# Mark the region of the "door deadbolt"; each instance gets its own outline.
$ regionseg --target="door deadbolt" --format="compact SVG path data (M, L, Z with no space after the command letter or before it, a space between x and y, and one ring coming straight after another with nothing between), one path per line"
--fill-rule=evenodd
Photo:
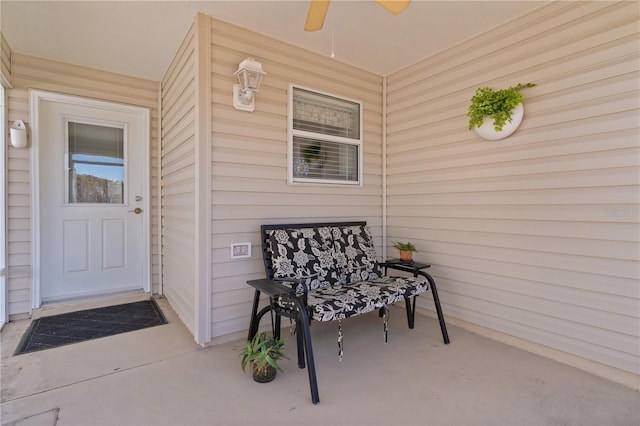
M140 214L144 211L140 208L136 208L133 210L129 210L129 212L132 212L136 214Z
M138 196L135 196L134 200L138 202L142 200L142 197L140 195L136 195Z

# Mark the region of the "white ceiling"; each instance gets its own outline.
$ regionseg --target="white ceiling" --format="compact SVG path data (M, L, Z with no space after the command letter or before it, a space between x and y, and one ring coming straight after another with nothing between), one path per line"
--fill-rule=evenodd
M331 52L332 36L336 59L382 75L387 75L525 13L542 5L540 1L437 1L413 0L405 11L398 15L393 15L371 0L345 1L335 0L331 2L323 31L308 33L303 31L308 5L308 0L272 1L22 1L0 0L0 28L12 49L17 52L153 80L160 80L197 12L201 11L214 17L328 56Z

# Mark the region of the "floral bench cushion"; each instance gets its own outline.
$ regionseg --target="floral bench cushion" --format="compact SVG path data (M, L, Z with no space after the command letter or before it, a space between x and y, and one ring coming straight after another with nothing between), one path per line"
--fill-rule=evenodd
M428 290L428 283L425 277L383 277L376 259L375 249L369 228L360 225L354 226L289 229L278 229L270 231L269 240L274 278L283 282L286 286L291 286L298 282L296 293L301 295L307 289L307 304L312 318L318 321L338 320L369 312L411 296L415 296ZM277 302L284 308L293 309L293 303L281 300Z
M335 260L336 256L330 230L327 226L318 228L288 229L274 230L270 232L269 239L272 255L272 263L275 279L281 280L285 279L300 280L310 290L326 287L340 283L340 279ZM304 291L300 287L297 292Z
M424 277L400 277L386 276L368 281L362 281L352 284L338 285L320 289L309 292L307 302L313 318L318 321L324 321L339 320L370 312L392 303L402 300L406 297L415 296L428 290L428 283Z
M342 283L352 283L369 280L374 280L382 276L379 266L376 259L376 254L372 236L368 226L349 226L347 227L332 227L331 232L333 239L336 256L336 264L340 274Z

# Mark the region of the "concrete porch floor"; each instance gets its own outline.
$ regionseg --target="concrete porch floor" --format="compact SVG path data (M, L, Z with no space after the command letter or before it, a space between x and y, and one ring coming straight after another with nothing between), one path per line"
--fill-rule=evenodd
M443 345L437 320L418 314L415 330L407 330L403 307L392 308L389 344L383 345L381 320L374 313L343 322L345 337L345 359L340 363L337 358L336 325L314 323L312 330L320 397L319 405L311 404L307 372L296 367L294 339L286 343L290 359L282 362L283 370L271 384L258 384L241 371L238 353L244 339L208 348L199 347L164 300L159 299L169 324L143 330L14 357L13 353L30 320L8 323L2 332L1 425L8 425L389 425L640 425L640 397L637 391L562 364L477 335L457 327L449 326L451 345Z

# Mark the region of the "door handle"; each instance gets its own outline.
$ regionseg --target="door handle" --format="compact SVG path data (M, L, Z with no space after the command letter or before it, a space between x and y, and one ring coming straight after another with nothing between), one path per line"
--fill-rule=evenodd
M132 212L136 214L140 214L144 211L140 208L138 207L133 210L129 210L129 212Z

